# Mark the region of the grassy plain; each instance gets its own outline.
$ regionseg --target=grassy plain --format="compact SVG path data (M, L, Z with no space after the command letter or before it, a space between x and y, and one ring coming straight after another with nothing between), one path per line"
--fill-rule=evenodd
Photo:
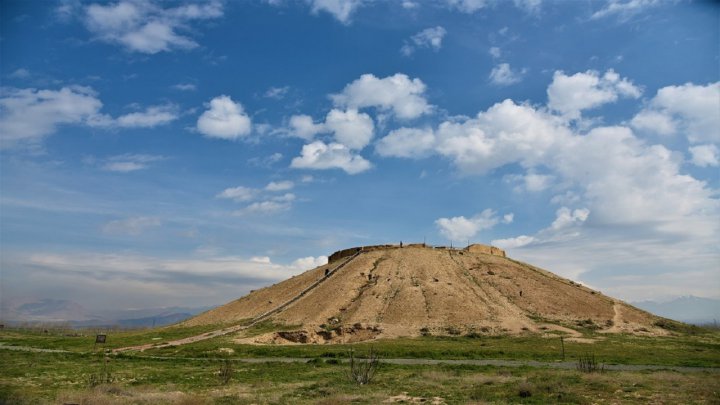
M171 328L152 330L108 333L108 343L94 352L94 331L30 330L0 330L0 345L42 349L67 350L61 353L0 349L0 403L35 404L49 403L116 404L227 404L380 403L384 401L444 403L720 403L720 369L686 372L667 370L583 372L542 367L477 366L473 365L404 365L382 364L371 384L360 386L351 383L346 375L348 366L340 360L352 349L361 354L373 347L383 358L480 359L531 360L553 363L561 360L560 338L546 338L535 335L518 336L428 337L379 341L350 345L294 345L260 346L235 344L229 335L174 348L154 349L139 353L104 356L101 350L149 342L160 342L205 332L214 328ZM695 366L720 368L720 336L718 332L696 330L694 334L657 338L622 335L596 335L588 332L585 337L597 339L593 344L564 341L566 361L572 362L585 353L593 353L599 361L608 364L635 364L669 366ZM277 358L281 357L304 358L296 362L267 361L256 363L236 361L245 358ZM231 378L226 385L219 377L221 368L229 363Z

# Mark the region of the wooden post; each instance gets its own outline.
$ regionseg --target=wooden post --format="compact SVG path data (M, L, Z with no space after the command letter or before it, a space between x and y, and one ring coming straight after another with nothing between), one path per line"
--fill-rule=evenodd
M564 344L564 340L563 336L560 336L561 345L562 355L562 360L565 361L565 353Z

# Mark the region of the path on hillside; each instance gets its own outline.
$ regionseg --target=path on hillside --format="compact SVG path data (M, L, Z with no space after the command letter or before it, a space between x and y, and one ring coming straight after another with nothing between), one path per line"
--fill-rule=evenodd
M328 272L328 274L323 276L301 291L300 293L284 303L254 318L249 324L237 325L197 335L175 340L160 344L152 343L141 345L118 348L111 350L115 353L129 351L143 351L149 349L179 346L209 339L247 329L265 320L271 316L280 312L300 299L321 284L363 252L358 251L343 262Z

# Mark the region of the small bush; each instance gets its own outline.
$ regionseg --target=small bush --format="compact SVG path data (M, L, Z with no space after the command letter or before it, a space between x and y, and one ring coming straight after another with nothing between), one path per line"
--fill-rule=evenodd
M371 347L368 357L364 359L356 359L353 350L349 350L349 358L350 356L349 367L347 374L348 378L353 382L359 385L365 385L371 382L379 366L379 356Z
M580 356L577 361L576 367L578 371L585 372L585 373L602 372L604 371L604 365L598 363L595 358L595 354L586 354Z
M219 379L221 384L226 385L229 383L232 378L234 371L233 365L231 360L225 357L221 362L218 374Z

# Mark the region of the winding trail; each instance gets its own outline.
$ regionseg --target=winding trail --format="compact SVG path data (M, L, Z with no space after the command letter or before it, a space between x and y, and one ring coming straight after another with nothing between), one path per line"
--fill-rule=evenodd
M363 252L359 251L328 272L328 274L321 277L294 297L282 304L254 318L250 323L241 325L236 325L225 328L159 344L155 343L117 348L112 350L113 353L117 353L129 351L143 351L149 349L172 347L179 346L209 339L247 329L265 320L271 316L280 312L300 299L321 284L331 276L349 263L355 258Z

